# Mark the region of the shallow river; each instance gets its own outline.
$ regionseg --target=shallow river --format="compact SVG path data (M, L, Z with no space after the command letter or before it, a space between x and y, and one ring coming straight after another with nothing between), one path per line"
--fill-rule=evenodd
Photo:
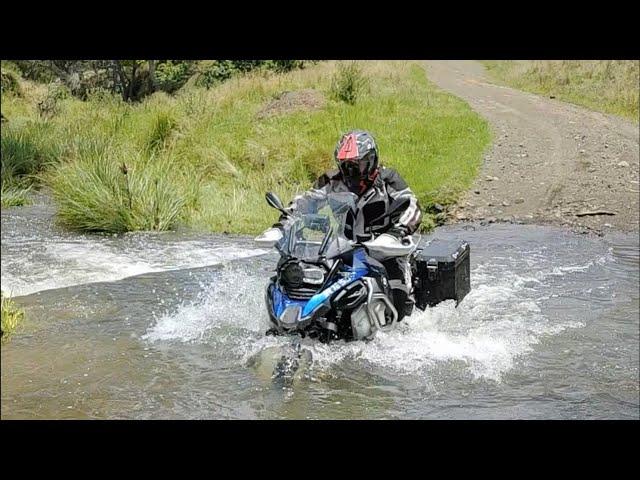
M418 418L639 419L639 245L637 235L609 234L603 238L575 235L557 228L517 225L461 226L440 228L432 235L439 238L463 238L471 242L471 292L456 309L450 301L414 315L369 343L310 344L314 362L292 385L284 386L271 381L267 353L289 342L285 339L264 336L266 325L262 291L278 257L243 238L185 233L140 233L115 236L81 235L61 231L52 222L53 208L45 204L2 210L1 265L2 290L12 293L28 315L22 327L2 349L1 418L135 418L140 419L259 418Z

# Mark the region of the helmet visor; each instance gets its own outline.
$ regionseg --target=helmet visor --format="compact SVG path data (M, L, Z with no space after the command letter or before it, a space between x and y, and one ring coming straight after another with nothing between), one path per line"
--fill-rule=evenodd
M370 162L365 159L360 160L345 160L340 162L339 166L342 173L345 177L356 178L362 178L368 175L369 167Z

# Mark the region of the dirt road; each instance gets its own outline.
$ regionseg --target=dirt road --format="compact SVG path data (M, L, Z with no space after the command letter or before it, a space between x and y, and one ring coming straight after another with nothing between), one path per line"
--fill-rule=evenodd
M451 221L510 221L562 225L577 231L601 233L608 230L637 231L639 224L640 187L639 182L639 126L616 117L588 110L574 105L490 83L481 64L474 61L427 61L426 68L428 78L440 87L465 100L493 126L494 142L486 153L480 173L471 189L450 217Z

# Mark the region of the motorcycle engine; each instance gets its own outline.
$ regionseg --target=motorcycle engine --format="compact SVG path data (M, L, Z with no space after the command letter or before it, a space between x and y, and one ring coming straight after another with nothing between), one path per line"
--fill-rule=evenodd
M351 317L352 331L354 340L361 340L371 338L375 335L375 331L372 327L366 307L365 303L351 313Z
M390 313L387 306L384 301L374 298L371 303L371 312L369 311L367 302L363 304L351 313L352 334L355 340L365 340L372 339L375 335L380 326L388 325L388 316Z

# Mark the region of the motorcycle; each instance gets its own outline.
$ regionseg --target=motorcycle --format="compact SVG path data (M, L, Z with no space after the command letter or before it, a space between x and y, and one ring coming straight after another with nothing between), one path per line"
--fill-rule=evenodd
M372 340L377 332L389 329L402 318L393 302L393 296L388 276L382 262L392 257L410 256L414 271L419 238L409 237L401 239L385 234L364 242L357 242L348 238L344 233L350 230L356 212L357 196L349 192L323 194L307 193L297 199L295 209L286 209L276 195L270 192L265 196L269 205L281 212L286 219L283 228L271 228L255 239L260 246L274 246L280 254L276 274L270 278L264 297L272 326L266 334L281 335L286 334L312 338L326 343L336 340ZM404 203L392 203L387 213L376 219L372 223L397 211Z

